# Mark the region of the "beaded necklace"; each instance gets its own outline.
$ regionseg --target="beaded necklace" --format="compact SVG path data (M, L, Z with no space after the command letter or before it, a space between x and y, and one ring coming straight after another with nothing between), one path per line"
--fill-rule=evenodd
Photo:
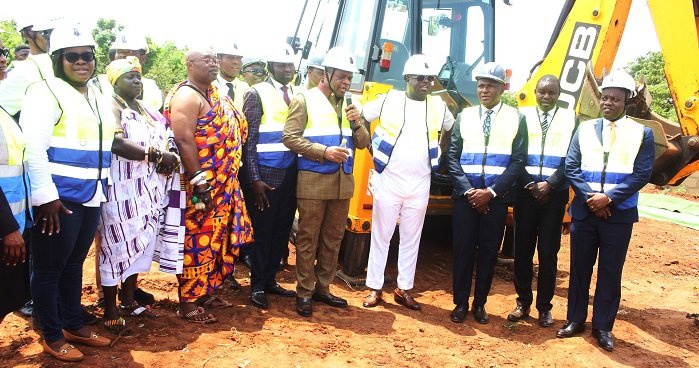
M138 100L134 99L135 104L137 109L135 110L129 106L127 102L120 96L116 94L113 94L114 99L124 108L130 108L133 110L138 112L144 118L146 122L152 126L155 126L155 121L150 114L146 111Z

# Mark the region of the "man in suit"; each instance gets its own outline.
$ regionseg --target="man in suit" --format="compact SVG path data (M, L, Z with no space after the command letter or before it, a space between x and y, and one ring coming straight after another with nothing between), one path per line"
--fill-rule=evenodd
M451 321L459 323L463 322L468 311L468 300L470 294L474 260L478 252L473 308L474 319L481 324L488 323L488 315L484 307L491 285L498 252L504 233L508 204L511 200L511 192L526 159L527 149L527 136L526 123L515 108L502 104L501 97L505 88L506 73L501 65L491 62L483 65L476 76L477 82L477 95L481 104L464 109L458 116L452 134L447 155L449 170L454 186L453 240L454 256L453 282L455 307L451 314Z
M353 55L345 48L337 47L328 51L323 62L325 76L317 87L302 92L293 98L282 137L283 144L298 155L297 199L299 215L299 229L297 234L296 255L297 290L296 311L300 316L311 317L313 310L312 301L321 302L337 308L347 307L347 301L332 294L329 286L335 275L340 245L344 234L350 200L354 190L353 169L353 148L366 148L370 142L368 130L360 120L360 112L356 103L346 106L344 94L349 90L354 72L358 72Z
M632 120L625 115L626 102L636 94L634 78L619 69L607 76L602 83L602 106L603 118L583 122L573 137L565 163L565 173L575 193L570 209L572 219L571 230L571 261L568 300L567 321L557 333L558 338L567 338L585 330L589 298L589 290L593 268L599 252L599 261L593 309L592 334L603 349L613 351L614 344L611 332L619 306L621 294L621 276L634 222L638 221L638 191L649 182L654 160L654 139L650 129Z
M568 198L568 184L565 178L564 163L572 135L576 127L575 111L556 106L560 92L560 82L554 75L545 75L539 79L535 89L536 106L524 107L519 110L526 120L528 135L528 153L525 168L520 174L517 187L514 212L515 220L515 239L514 284L518 295L516 308L508 315L508 320L517 321L529 315L533 298L532 285L534 252L538 249L539 274L538 272L536 307L539 312L539 326L550 327L553 323L551 302L556 284L557 260L561 237L561 225Z
M244 148L244 159L246 204L250 214L255 232L255 245L249 249L251 264L251 301L253 305L264 309L268 308L267 294L274 294L286 297L293 297L297 294L280 286L275 280L281 261L288 252L288 240L296 209L296 190L297 170L296 155L283 145L281 139L289 110L290 98L298 92L291 82L294 76L294 53L287 44L268 58L271 74L269 80L254 85L246 92L243 109L249 125L249 136Z

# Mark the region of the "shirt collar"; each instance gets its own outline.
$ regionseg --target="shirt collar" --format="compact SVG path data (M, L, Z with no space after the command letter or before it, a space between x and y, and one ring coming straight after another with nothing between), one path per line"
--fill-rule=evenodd
M229 83L234 84L234 80L229 82L225 79L219 74L218 73L217 80L221 86L226 86L228 82Z
M281 90L281 89L284 85L277 81L272 77L271 76L270 80L272 84L275 88L277 90ZM291 89L290 84L287 84L287 88L288 86L290 91Z
M499 103L490 109L486 108L485 106L481 105L482 109L482 113L484 114L487 112L485 111L491 110L495 113L497 113L500 109L503 104L501 100Z

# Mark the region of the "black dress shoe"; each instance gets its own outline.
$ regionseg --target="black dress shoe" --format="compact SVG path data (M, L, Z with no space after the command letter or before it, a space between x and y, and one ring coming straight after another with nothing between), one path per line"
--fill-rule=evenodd
M248 269L252 269L251 263L252 263L251 255L246 253L242 258L244 263L248 268Z
M334 307L343 308L349 306L346 300L331 294L330 293L326 294L313 293L312 298L314 301L321 302Z
M582 333L585 329L585 323L567 321L562 328L558 330L556 336L560 338L568 338L573 336L577 333Z
M231 284L231 288L232 290L237 291L241 289L241 285L239 283L235 278L235 277L231 275L229 279Z
M474 318L477 322L482 324L486 324L489 322L489 318L484 306L474 306L473 309L473 314Z
M259 308L266 309L269 307L266 295L264 291L256 291L251 293L251 300L252 304Z
M614 342L610 331L605 331L592 328L592 336L596 338L599 346L608 351L613 351L614 346Z
M265 291L266 293L278 295L284 297L292 297L296 296L296 292L292 290L289 290L284 288L278 284L274 285L266 288Z
M136 288L134 291L134 299L140 304L138 305L145 306L152 305L155 303L155 299L153 294L147 292L140 288Z
M541 327L549 327L553 325L553 318L551 313L550 310L548 311L543 311L539 312L539 315L538 322Z
M96 324L98 320L96 316L88 311L83 307L82 308L82 313L83 323L86 325L91 325Z
M468 305L466 304L458 304L451 313L450 316L451 321L456 323L460 323L464 322L466 315L468 311Z
M299 315L304 317L308 317L312 316L312 299L307 297L304 298L298 297L296 299L296 310Z
M530 308L531 307L522 305L518 300L517 304L515 309L509 313L507 318L509 321L516 322L522 319L523 318L528 317L530 313Z

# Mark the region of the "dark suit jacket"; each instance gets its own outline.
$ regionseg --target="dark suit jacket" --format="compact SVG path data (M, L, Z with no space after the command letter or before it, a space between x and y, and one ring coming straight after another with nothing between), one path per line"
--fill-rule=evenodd
M520 113L520 118L518 131L512 143L512 151L509 164L491 187L491 188L497 195L491 202L512 202L512 197L511 192L525 165L527 154L527 128L525 118ZM450 142L447 152L447 159L449 171L454 187L452 198L462 198L465 192L473 188L467 178L461 166L460 160L463 148L463 141L460 131L461 120L462 114L459 114L456 119L454 129L453 127Z
M621 203L640 190L648 183L652 172L655 156L653 135L651 128L645 127L643 141L635 160L633 173L627 177L624 181L605 193L613 202L609 205L611 212L611 217L606 221L620 223L631 223L639 221L637 207L621 210L614 207L615 203ZM565 163L566 176L574 191L575 196L570 206L570 214L573 219L582 220L591 214L586 204L587 194L593 191L582 176L581 163L582 154L579 144L578 131L574 134ZM597 136L602 142L602 119L598 119L595 126Z

